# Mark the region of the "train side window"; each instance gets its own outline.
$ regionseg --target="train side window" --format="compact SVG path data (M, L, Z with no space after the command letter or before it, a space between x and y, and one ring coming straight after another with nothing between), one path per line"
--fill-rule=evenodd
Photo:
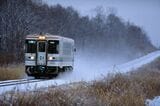
M25 48L26 53L36 53L37 49L37 42L34 40L27 40L25 41L26 45L25 43L26 47Z
M49 40L48 43L48 53L58 54L59 52L59 41L57 40Z

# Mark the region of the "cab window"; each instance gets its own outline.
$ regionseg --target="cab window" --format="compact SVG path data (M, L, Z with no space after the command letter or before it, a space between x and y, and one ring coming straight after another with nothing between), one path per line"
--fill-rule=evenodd
M26 47L25 52L28 53L36 53L37 49L37 42L34 40L26 40L25 43L25 49Z
M48 53L57 54L59 53L59 41L57 40L49 40L48 43Z

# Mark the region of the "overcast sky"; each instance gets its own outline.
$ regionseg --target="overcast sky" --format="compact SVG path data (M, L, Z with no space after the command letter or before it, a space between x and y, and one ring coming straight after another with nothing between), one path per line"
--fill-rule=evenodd
M139 26L143 27L143 28L146 32L154 45L159 46L160 46L160 0L43 0L46 2L50 5L60 4L66 7L69 6L71 6L77 10L78 10L81 15L86 15L93 16L95 12L93 10L97 7L101 6L105 9L112 8L110 7L116 8L117 14L119 16L125 20L125 21L129 21Z

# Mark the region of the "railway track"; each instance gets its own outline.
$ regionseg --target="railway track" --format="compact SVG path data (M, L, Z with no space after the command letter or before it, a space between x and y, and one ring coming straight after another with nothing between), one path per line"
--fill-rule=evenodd
M40 80L34 79L21 79L17 80L10 80L4 81L0 81L0 87L8 86L22 84L30 83L37 82L44 81L44 79L38 79Z

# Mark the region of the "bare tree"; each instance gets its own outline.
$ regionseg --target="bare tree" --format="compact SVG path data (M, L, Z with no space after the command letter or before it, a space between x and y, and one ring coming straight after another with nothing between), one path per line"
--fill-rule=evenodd
M96 11L97 15L91 19L87 16L80 16L78 12L71 7L66 8L59 5L50 6L43 4L42 0L37 0L33 2L32 0L0 0L0 52L4 54L8 54L8 57L13 57L11 61L21 62L23 59L23 52L24 39L27 34L34 33L44 32L69 37L75 39L77 48L79 50L87 51L91 50L91 53L95 52L100 54L101 53L114 53L128 55L133 58L132 54L135 53L135 57L153 50L155 50L155 48L147 37L145 32L141 28L129 23L124 22L121 18L115 15L116 14L115 9L108 10L111 11L107 13L101 8L97 8Z

